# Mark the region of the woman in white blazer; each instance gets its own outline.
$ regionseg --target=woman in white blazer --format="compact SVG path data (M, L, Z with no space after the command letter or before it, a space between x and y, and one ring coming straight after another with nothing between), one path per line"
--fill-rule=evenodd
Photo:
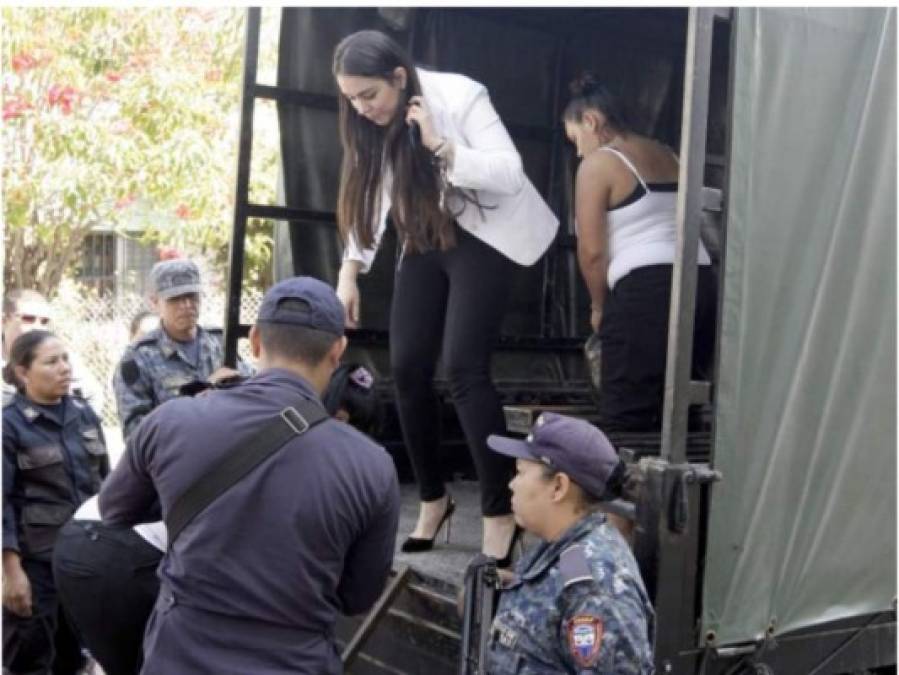
M489 375L491 349L498 335L515 269L535 263L553 240L559 222L524 174L521 159L482 85L462 75L419 70L398 43L378 31L362 31L346 37L335 49L333 70L340 92L340 129L344 153L337 211L339 229L346 246L336 291L346 307L348 326L358 326L360 301L356 275L368 272L390 214L403 248L397 271L390 320L390 352L401 426L420 490L421 506L417 525L402 547L407 552L429 550L439 530L448 523L455 506L445 488L437 454L439 443L439 411L432 384L437 358L441 356L459 418L480 479L484 522L483 552L508 562L515 533L508 484L514 467L486 447L487 435L503 432L505 426L500 401Z

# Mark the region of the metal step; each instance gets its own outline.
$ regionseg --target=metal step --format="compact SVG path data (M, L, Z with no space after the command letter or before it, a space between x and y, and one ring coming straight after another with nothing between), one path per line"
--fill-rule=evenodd
M453 675L457 672L461 622L457 609L456 596L458 589L443 581L412 570L409 583L405 586L346 671L353 675L413 675L421 672L430 675ZM336 637L341 649L349 641L365 617L343 617L337 622Z

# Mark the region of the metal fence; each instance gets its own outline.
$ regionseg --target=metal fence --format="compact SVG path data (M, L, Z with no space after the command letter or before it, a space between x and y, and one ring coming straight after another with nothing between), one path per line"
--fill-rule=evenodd
M140 311L150 309L144 299L137 295L124 295L117 297L104 297L74 284L65 284L51 303L53 311L53 330L66 344L72 355L75 375L105 425L119 426L112 384L113 373L129 341L129 327L133 317ZM199 323L206 328L221 328L223 324L225 301L224 292L203 294ZM259 291L248 290L241 294L241 323L255 322L262 296ZM238 347L239 355L246 360L250 358L247 340L240 340Z

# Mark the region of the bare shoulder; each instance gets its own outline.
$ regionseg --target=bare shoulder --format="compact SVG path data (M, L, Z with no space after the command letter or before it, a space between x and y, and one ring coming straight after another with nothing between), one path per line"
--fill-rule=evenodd
M640 172L644 179L649 182L662 181L676 181L679 168L678 160L671 148L659 141L647 137L637 136L629 139L627 151L628 156Z
M588 154L583 158L578 167L577 174L578 180L587 179L593 180L607 178L615 173L621 161L611 152L596 150Z

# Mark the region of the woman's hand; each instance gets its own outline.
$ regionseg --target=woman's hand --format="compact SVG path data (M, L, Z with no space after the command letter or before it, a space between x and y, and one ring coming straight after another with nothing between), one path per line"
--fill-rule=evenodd
M4 551L3 558L2 605L9 611L19 616L28 617L32 616L32 594L29 579L22 568L18 554L11 551Z
M406 113L405 121L407 125L417 123L421 133L422 144L432 152L438 148L445 140L436 133L430 112L426 105L422 96L412 96L409 100Z
M357 268L347 269L349 268L343 267L340 272L336 289L336 294L343 305L345 310L345 325L349 328L358 328L359 322L361 303L360 294L356 277L357 272Z
M594 333L598 333L602 318L602 308L591 308L590 324L594 332Z

